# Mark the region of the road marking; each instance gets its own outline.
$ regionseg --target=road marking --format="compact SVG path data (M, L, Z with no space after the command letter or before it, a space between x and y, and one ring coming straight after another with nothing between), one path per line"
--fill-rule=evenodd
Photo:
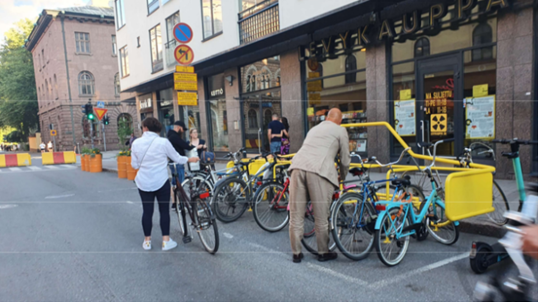
M34 171L41 170L42 170L42 168L33 166L28 166L29 169Z
M13 168L9 168L10 171L17 172L24 171L20 168L14 167Z
M64 165L60 165L56 166L64 169L72 169L77 167L75 165L63 164Z
M130 201L126 201L126 203L130 204L134 204L134 202Z
M67 195L63 195L49 196L45 197L45 199L58 199L70 197L74 196L76 194L65 194Z
M368 286L373 289L379 289L390 284L396 283L409 278L415 275L423 273L440 267L465 258L469 258L469 252L465 252L465 253L443 260L437 262L423 267L398 276L393 276L388 279L383 280L373 283Z
M43 166L44 169L50 169L55 170L59 169L59 168L55 166L50 165L48 166Z
M0 205L0 210L4 209L8 209L17 207L19 205L8 204L6 205Z
M229 239L232 239L234 236L232 234L225 232L223 233L224 237L225 237Z
M347 275L340 273L328 268L315 264L307 263L307 267L328 274L332 276L360 286L367 286L368 284L367 282ZM245 242L249 245L265 251L279 256L284 257L289 261L291 254L287 254L279 251L274 250L258 244L246 241Z
M99 193L112 192L120 191L133 190L138 190L138 188L135 187L135 188L118 189L103 190L97 192Z

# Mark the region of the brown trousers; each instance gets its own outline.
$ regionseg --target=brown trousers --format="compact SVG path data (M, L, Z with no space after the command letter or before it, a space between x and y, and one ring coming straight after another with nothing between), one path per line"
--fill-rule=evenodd
M323 254L328 253L329 235L328 221L330 213L329 212L333 193L335 189L332 183L317 174L300 170L293 170L291 175L290 194L290 225L289 230L292 252L296 255L300 253L302 248L301 241L304 234L304 220L306 209L306 205L308 201L312 202L315 225L315 229L319 254Z

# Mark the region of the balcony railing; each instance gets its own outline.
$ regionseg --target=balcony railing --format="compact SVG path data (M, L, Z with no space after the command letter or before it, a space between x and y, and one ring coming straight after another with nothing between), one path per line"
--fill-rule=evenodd
M241 43L242 44L250 42L280 30L278 0L266 0L258 4L239 13L239 31Z
M166 66L169 67L175 65L176 65L175 54L174 56L175 48L176 48L178 44L176 40L174 39L165 44L165 50L166 62Z

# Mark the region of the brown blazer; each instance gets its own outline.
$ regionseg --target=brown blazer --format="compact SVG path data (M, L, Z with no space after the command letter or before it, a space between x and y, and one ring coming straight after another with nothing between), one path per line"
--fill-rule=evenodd
M350 164L349 139L346 129L330 121L324 121L310 130L301 148L293 158L289 171L296 169L305 171L315 173L331 182L335 187L339 187L337 171L334 165L336 156L340 152L340 164L341 180L345 180Z

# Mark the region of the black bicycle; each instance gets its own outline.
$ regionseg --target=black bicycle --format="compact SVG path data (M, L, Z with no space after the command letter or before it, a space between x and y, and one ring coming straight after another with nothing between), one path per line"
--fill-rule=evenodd
M188 195L183 188L183 186L176 186L174 190L174 204L178 218L181 234L183 237L183 243L188 243L193 240L189 234L188 226L190 225L195 232L197 232L203 246L209 254L214 254L218 251L219 243L219 236L217 224L215 217L210 207L205 201L210 197L210 193L205 191L200 192L194 189L195 184L193 179L190 175L185 179L189 180L190 185L189 190L190 194ZM176 179L176 183L180 183L177 172L174 172L172 176ZM189 224L186 220L190 220Z

